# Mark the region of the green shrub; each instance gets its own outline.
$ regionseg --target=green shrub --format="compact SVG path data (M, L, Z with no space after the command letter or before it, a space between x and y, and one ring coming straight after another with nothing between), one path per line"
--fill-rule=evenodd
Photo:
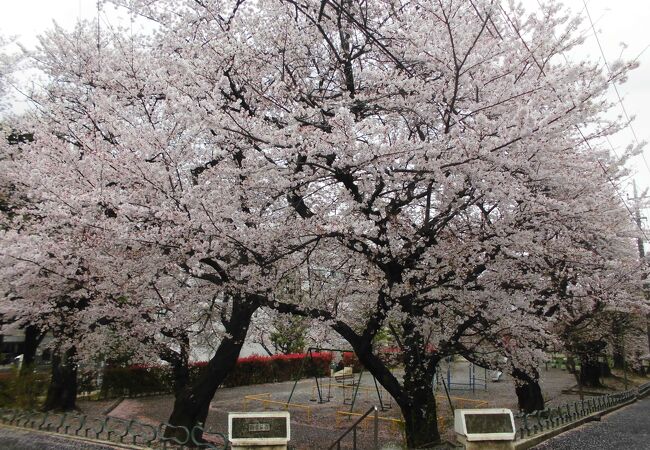
M123 396L130 397L150 394L162 392L168 392L172 390L171 377L171 372L168 366L159 366L134 365L126 367L108 367L104 369L100 395L103 398L109 398Z
M12 371L0 373L0 406L5 407L11 407L21 409L38 409L47 392L50 379L50 373L36 372L29 370L25 370L20 375L17 369Z

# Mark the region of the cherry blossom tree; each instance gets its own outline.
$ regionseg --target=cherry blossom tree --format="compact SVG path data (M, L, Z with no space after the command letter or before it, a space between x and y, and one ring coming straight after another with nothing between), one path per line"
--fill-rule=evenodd
M17 56L9 51L8 47L11 41L0 35L0 114L6 107L8 102L9 88L12 73L15 71L17 60L18 62Z
M59 241L56 234L45 235L33 232L34 228L40 227L40 218L31 216L17 228L4 231L0 234L3 250L0 256L0 273L4 281L0 306L0 313L6 321L3 332L18 328L35 331L40 338L49 333L53 337L50 345L52 352L52 376L44 406L46 410L55 409L69 410L74 409L77 391L77 379L78 355L92 339L85 340L90 336L89 322L81 321L92 299L92 292L87 288L90 282L87 270L79 253ZM74 245L80 242L67 240L68 244Z
M0 188L0 233L12 229L17 209L27 201L22 192L18 191L12 181L7 175L7 164L11 162L17 152L16 146L31 140L31 134L12 129L12 115L10 107L11 87L13 81L13 73L17 71L20 59L16 53L9 50L12 41L0 36L0 115L2 122L0 122ZM25 373L32 368L38 347L45 335L36 326L28 322L21 325L25 336L22 359L21 372ZM0 326L13 326L11 317L7 317L0 313Z
M276 245L282 232L262 195L273 180L257 177L267 159L236 139L216 133L212 122L199 120L197 115L210 118L211 110L183 92L185 86L173 83L179 74L161 71L170 55L157 49L146 37L135 37L131 40L110 34L98 47L89 44L96 27L82 24L71 34L57 28L42 39L42 48L32 56L47 79L44 90L31 94L38 111L24 125L35 130L34 142L25 151L32 178L23 180L39 197L39 208L52 219L59 215L73 225L67 232L73 235L91 229L96 241L85 244L84 251L92 254L93 273L107 274L94 287L103 293L96 309L106 309L131 326L139 321L144 325L129 328L144 337L153 325L159 334L177 341L176 349L161 356L179 361L180 369L187 361L187 333L207 325L198 323L203 315L205 321L219 320L221 341L201 378L179 393L169 422L190 428L205 420L211 398L236 361L258 300L274 284L272 262L290 249ZM223 108L240 101L219 90L228 86L222 83L211 86L223 100ZM205 292L197 303L196 292ZM17 177L25 174L18 169L14 172Z
M36 142L29 146L30 184L40 195L42 208L66 215L76 228L93 227L104 242L125 249L135 246L145 257L124 253L125 269L179 278L180 271L208 285L227 306L221 319L226 332L203 378L178 396L170 423L191 427L205 419L212 396L237 357L254 311L261 306L322 320L349 342L362 362L395 399L405 417L408 446L421 446L440 440L431 382L439 361L452 354L480 355L484 340L505 330L517 342L550 334L550 323L562 314L590 307L582 298L602 301L603 286L626 266L626 242L630 238L613 185L620 176L619 162L600 150L599 141L622 127L601 117L608 104L601 98L609 83L622 81L632 64L616 63L607 77L596 64L562 58L581 41L576 35L577 20L567 18L554 2L529 15L514 5L495 1L408 3L386 0L369 3L346 0L195 2L133 0L116 2L157 23L152 36L128 36L117 29L97 36L93 26L81 25L71 34L58 29L46 36L33 59L48 78L43 90L32 95L38 109L32 121ZM374 337L390 324L405 354L405 378L397 380L372 348ZM309 276L310 295L295 302L273 295L280 282L308 265L327 275ZM540 347L520 345L517 364L526 373L541 354ZM588 239L601 239L611 263L603 256L587 271L585 261L595 253ZM570 268L580 272L562 285L553 276ZM607 299L625 309L636 305L635 297ZM616 223L596 219L606 211L615 211ZM181 308L194 308L188 296L179 294ZM576 251L581 264L563 265ZM151 298L135 290L128 299Z
M437 440L435 402L428 386L440 357L456 352L467 334L486 333L493 322L516 309L527 322L539 321L539 314L530 314L532 288L512 299L503 289L522 256L534 261L531 267L548 266L542 244L575 217L577 198L556 198L540 189L551 174L565 181L579 177L585 168L580 161L591 162L589 171L603 171L598 186L606 191L611 161L591 148L598 139L617 130L619 125L602 122L598 115L607 105L599 99L610 81L620 81L629 67L619 64L610 79L602 76L597 65L562 63L558 57L578 43L572 33L578 23L564 19L553 6L544 10L541 17L525 18L519 10L507 10L498 4L456 5L446 2L426 6L382 4L375 9L350 3L317 2L302 4L287 2L255 11L254 25L233 31L247 15L207 4L188 5L186 14L165 24L175 37L188 29L201 43L187 52L198 73L208 73L194 55L220 55L219 36L231 32L237 36L227 43L232 46L245 39L234 61L243 61L253 52L255 62L227 72L240 91L241 115L229 129L268 153L287 148L286 162L293 173L287 198L300 217L304 235L335 241L335 254L355 253L380 276L375 277L376 301L363 309L369 316L360 327L327 311L285 306L285 310L327 318L354 347L362 361L395 397L406 419L410 446ZM370 351L373 337L391 316L399 323L408 360L403 384L394 379ZM168 11L146 4L143 13L165 23ZM517 278L538 280L540 272L518 270ZM427 340L431 328L441 330L436 343ZM589 132L575 127L593 123ZM429 343L438 351L429 353Z

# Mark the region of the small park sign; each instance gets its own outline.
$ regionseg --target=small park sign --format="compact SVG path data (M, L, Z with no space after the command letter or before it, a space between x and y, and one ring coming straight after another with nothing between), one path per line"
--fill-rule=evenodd
M457 409L455 412L455 430L457 434L464 436L467 441L510 441L514 439L516 433L515 429L514 420L511 410L502 408L494 408L490 409Z
M229 439L233 448L241 448L270 447L285 448L290 438L290 427L289 412L252 412L248 413L229 413L228 420Z

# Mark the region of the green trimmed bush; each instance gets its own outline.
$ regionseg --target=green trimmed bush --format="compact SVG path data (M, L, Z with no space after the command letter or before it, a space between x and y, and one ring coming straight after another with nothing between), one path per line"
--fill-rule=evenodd
M50 374L41 372L27 371L19 375L18 370L11 370L13 371L0 373L0 407L12 407L22 409L38 409L43 399L46 394L50 379Z

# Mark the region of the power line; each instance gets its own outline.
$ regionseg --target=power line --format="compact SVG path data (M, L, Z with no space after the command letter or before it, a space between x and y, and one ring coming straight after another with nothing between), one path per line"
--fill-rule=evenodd
M647 241L649 240L647 235L642 227L635 219L635 215L619 191L619 189L609 175L601 160L597 160L598 165L602 170L607 180L612 186L614 190L629 213L633 221L638 227L641 233ZM535 62L540 70L541 74L546 78L546 75L537 60L535 56L529 47L525 42L523 37L519 32L503 7L499 6L500 12L504 15L506 19L524 45L524 46ZM577 123L576 123L575 127L586 145L593 154L593 148ZM618 156L616 152L608 138L607 140L613 152L618 158ZM561 98L553 86L550 86L555 95L561 100ZM622 100L619 95L619 101L622 107L624 107ZM565 60L568 64L567 56L563 54ZM605 63L609 72L611 73L605 59ZM628 126L632 127L628 117ZM603 55L604 60L605 58L601 46L601 52ZM592 24L592 30L593 28L593 22L591 22L591 17L589 19ZM583 1L586 10L586 4L584 0ZM634 133L635 141L636 139L636 133ZM624 109L625 113L627 118L627 114ZM650 172L650 167L647 168ZM618 90L616 90L616 91L618 95Z
M606 68L610 76L613 74L609 65L599 38L587 4L585 0L583 0L584 9L588 19ZM621 95L616 84L613 81L611 84L613 87L626 120L637 146L641 144L640 143L625 106ZM641 151L641 156L648 171L650 174L650 167L643 151ZM641 54L646 50L644 49Z

